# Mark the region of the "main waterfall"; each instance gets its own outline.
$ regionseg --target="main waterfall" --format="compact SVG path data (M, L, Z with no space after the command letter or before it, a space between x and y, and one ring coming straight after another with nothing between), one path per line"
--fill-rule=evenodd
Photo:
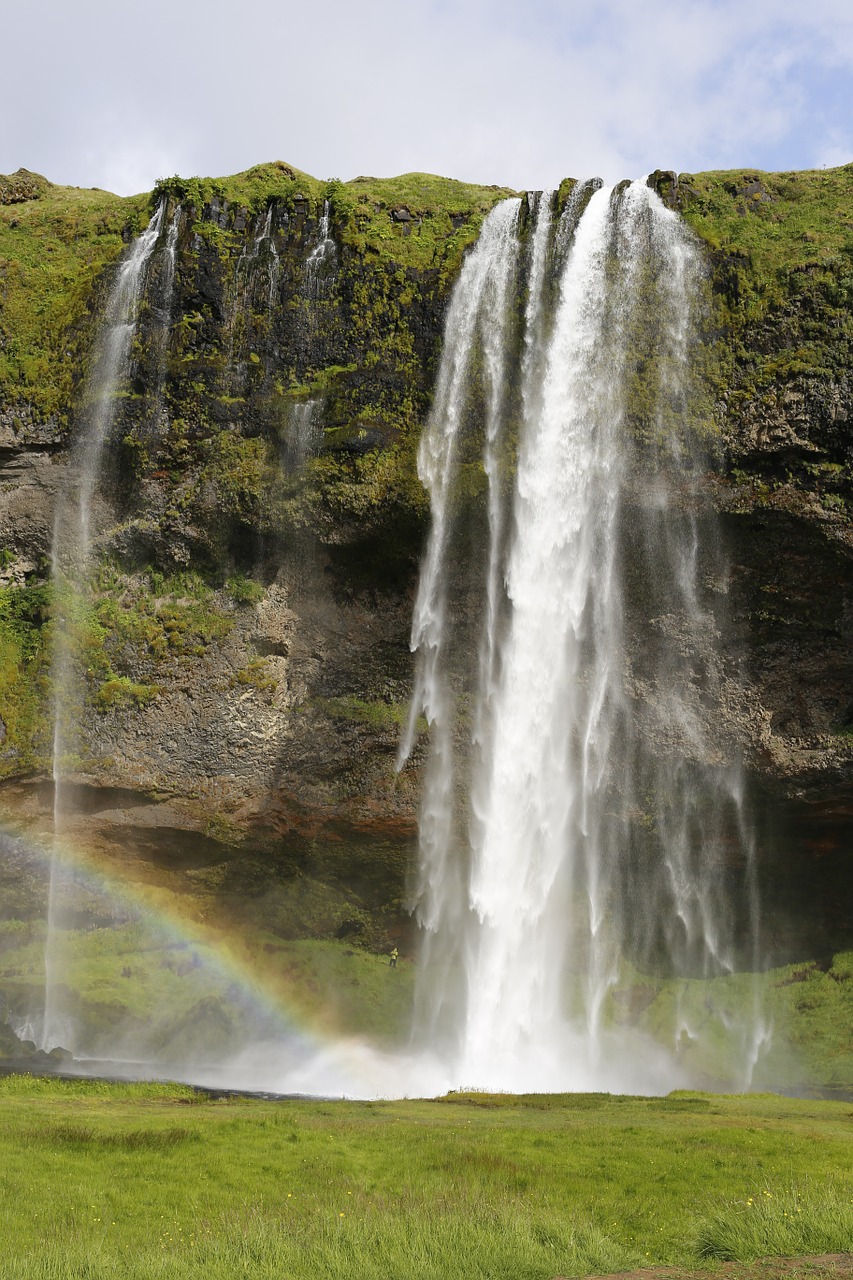
M595 182L576 185L557 220L553 193L501 203L488 218L451 297L434 407L420 447L420 473L432 500L432 523L414 615L412 646L417 654L416 686L400 763L413 751L419 721L429 728L414 904L423 939L415 1041L447 1060L455 1084L500 1089L628 1088L658 1091L688 1078L681 1059L701 1034L688 1013L674 1008L666 1048L638 1032L629 1014L646 975L705 978L755 966L757 911L752 854L737 767L727 766L710 724L724 678L714 640L724 608L725 572L712 521L693 482L705 452L693 368L703 264L689 233L642 180L608 189ZM729 1021L725 1054L730 1079L746 1083L759 1037L756 1015Z

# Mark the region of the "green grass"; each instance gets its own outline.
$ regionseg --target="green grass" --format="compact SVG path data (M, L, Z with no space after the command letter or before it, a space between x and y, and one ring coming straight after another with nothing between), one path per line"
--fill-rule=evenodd
M51 587L43 585L0 586L0 711L6 731L4 743L8 755L0 767L0 774L16 768L31 767L44 744L45 730L44 706L47 694L48 659L45 650L45 626L51 610Z
M818 1186L807 1181L772 1191L767 1186L743 1199L717 1207L707 1214L696 1235L696 1247L701 1256L726 1261L749 1261L768 1256L816 1255L850 1249L853 1244L853 1196L850 1188L830 1181Z
M514 194L511 189L470 184L423 173L410 173L389 179L360 177L331 189L331 200L344 241L361 253L373 252L382 260L401 267L436 268L447 279L458 271L464 249L478 234L483 218L498 201ZM401 207L408 209L412 220L408 225L394 221L392 211Z
M746 972L713 979L639 980L641 987L656 994L637 1020L637 1025L665 1043L674 1043L680 1022L692 1027L695 1038L684 1046L682 1056L684 1065L718 1080L726 1079L731 1047L732 1028L752 1020L751 1009L757 1009L770 1038L759 1061L753 1083L782 1088L807 1083L850 1086L853 1082L853 952L838 953L825 971L809 961L773 969L754 977Z
M352 695L338 698L314 698L311 704L328 715L333 719L366 724L379 731L399 732L406 723L408 716L408 705L402 702L388 702L381 700L366 700Z
M21 400L34 408L39 419L58 414L63 422L68 412L79 359L90 338L87 309L95 282L106 267L117 259L125 248L121 232L130 222L134 227L147 202L147 196L123 199L104 191L55 186L44 182L39 199L0 207L0 274L4 283L0 295L0 334L4 339L0 356L0 402L11 405Z
M349 1103L204 1100L183 1087L11 1079L0 1080L0 1178L5 1204L0 1229L0 1276L6 1278L169 1277L383 1280L537 1280L654 1265L700 1266L706 1258L748 1260L763 1253L805 1253L848 1248L853 1228L853 1182L849 1177L849 1106L756 1096L735 1098L688 1095L643 1099L588 1095L505 1098L455 1095L433 1102Z
M853 164L833 169L772 173L750 170L718 171L680 177L690 190L686 197L685 218L717 250L747 256L760 284L771 293L779 289L780 282L787 274L827 263L853 253L853 229L850 218L850 201L853 194ZM742 193L757 179L768 198L758 201Z
M107 683L134 682L135 673L155 674L160 664L201 656L211 644L229 634L235 624L228 610L235 597L230 590L227 602L217 599L216 593L195 572L181 573L165 576L152 570L144 575L125 574L114 565L107 563L101 566L95 583L92 622L100 667ZM99 694L102 705L108 705L116 699L103 695L103 688ZM141 694L131 695L140 706L148 698ZM89 668L98 666L90 655Z

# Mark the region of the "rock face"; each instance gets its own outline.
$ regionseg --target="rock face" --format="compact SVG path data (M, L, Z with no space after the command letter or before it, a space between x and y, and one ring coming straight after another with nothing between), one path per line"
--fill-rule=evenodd
M71 1053L63 1048L57 1047L47 1052L38 1049L32 1041L19 1037L12 1027L6 1022L0 1022L0 1062L3 1068L18 1071L35 1071L40 1074L61 1069L73 1059Z
M86 429L87 367L116 260L161 200L165 227L146 279L132 369L109 440L95 514L96 571L91 612L80 632L88 683L79 761L79 840L154 867L227 865L230 889L302 874L337 886L334 906L304 927L332 937L362 909L374 922L398 916L417 816L419 756L397 775L394 760L412 679L408 640L412 594L428 514L415 470L415 449L429 401L449 288L486 211L507 192L420 176L322 184L278 162L220 182L170 180L143 203L61 189L22 173L0 181L0 755L6 813L38 831L50 819L50 551L55 497L70 477L69 442ZM851 469L853 393L853 168L813 174L652 175L650 182L707 243L709 424L716 458L702 484L721 513L732 572L715 594L722 697L711 712L721 753L746 759L763 853L791 949L853 939L845 855L853 806L853 546ZM48 318L36 263L40 252L57 271ZM477 520L480 488L472 478L471 519ZM301 926L281 915L275 926L285 933ZM637 678L638 714L648 693ZM637 613L638 636L653 625ZM383 945L383 924L367 938Z

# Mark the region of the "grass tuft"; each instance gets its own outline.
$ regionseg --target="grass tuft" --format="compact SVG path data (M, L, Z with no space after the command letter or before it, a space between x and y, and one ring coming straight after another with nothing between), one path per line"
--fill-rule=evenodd
M184 1128L174 1127L155 1129L134 1129L121 1131L107 1131L80 1124L58 1124L24 1132L20 1137L24 1145L44 1145L54 1148L71 1147L83 1150L106 1149L116 1151L164 1152L188 1142L196 1142L200 1139L198 1133Z
M780 1189L764 1188L738 1200L731 1201L711 1211L703 1221L696 1235L695 1246L699 1257L723 1261L750 1262L762 1257L813 1255L849 1250L853 1241L853 1193L836 1185L804 1182Z

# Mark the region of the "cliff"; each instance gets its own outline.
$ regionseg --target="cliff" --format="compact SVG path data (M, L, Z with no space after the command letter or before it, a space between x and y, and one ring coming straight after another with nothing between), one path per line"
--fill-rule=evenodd
M121 254L161 200L176 230L173 277L162 254L152 258L128 388L117 411L97 506L95 596L76 637L87 662L80 758L65 762L78 787L77 838L135 875L175 885L203 913L258 914L278 936L353 936L378 947L405 927L401 906L416 824L419 756L397 775L394 758L411 684L409 614L428 512L414 464L420 428L429 407L449 289L487 211L509 192L422 175L323 183L278 162L224 180L165 179L151 195L129 198L59 187L25 171L0 180L0 761L6 820L37 834L51 826L50 554L55 494L68 482L69 444L86 419L87 376L106 297ZM853 296L853 167L809 173L653 174L658 191L688 222L708 249L706 423L712 458L701 485L721 515L732 573L718 606L724 700L716 711L722 752L745 758L759 839L781 934L779 957L822 953L853 938L846 867L853 768L851 451ZM36 911L38 892L16 879L17 914ZM471 468L471 518L476 521L481 482Z

